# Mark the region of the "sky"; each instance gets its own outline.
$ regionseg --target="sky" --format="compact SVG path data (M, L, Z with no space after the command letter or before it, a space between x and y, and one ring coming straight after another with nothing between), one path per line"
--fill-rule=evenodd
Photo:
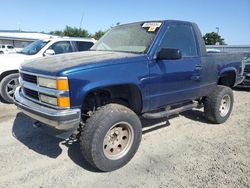
M101 30L105 30L118 22L122 23L120 24L138 21L172 19L190 21L198 24L203 35L208 32L217 31L215 27L219 27L219 33L225 40L226 44L237 45L250 45L250 0L162 0L76 0L43 0L39 1L33 0L9 0L0 2L0 30L16 30L20 29L26 31L49 32L55 30L63 30L66 25L74 27L86 29L91 33ZM81 18L83 18L81 23Z

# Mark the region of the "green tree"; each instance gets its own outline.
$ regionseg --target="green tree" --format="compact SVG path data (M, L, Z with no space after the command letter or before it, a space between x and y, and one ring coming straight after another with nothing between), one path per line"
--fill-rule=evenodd
M96 32L94 33L96 34L92 35L92 39L93 38L95 39L98 40L107 32L105 31L100 30Z
M84 29L79 28L81 29L74 27L66 26L64 30L62 31L59 30L51 31L50 34L61 36L78 37L89 37L89 38L91 37L97 39L95 40L99 40L109 29L105 30L100 30L96 32L92 35L86 30ZM115 23L117 24L111 26L110 28L114 28L112 27L116 26L120 25L120 22Z
M221 37L221 36L214 32L210 32L212 33L206 33L203 37L204 40L206 45L216 45L214 44L219 43L221 45L222 45L226 44L224 40L225 39Z
M111 25L110 29L104 30L105 31L101 30L100 30L96 32L94 32L96 33L92 35L92 38L96 39L97 40L98 40L108 31L112 28L116 26L120 25L120 22L117 22L114 26L112 23L112 27Z
M84 29L79 28L81 29L74 27L66 26L64 30L62 31L58 30L54 31L51 31L50 34L52 34L62 36L77 37L90 37L90 35L88 31Z
M54 35L63 36L64 36L64 35L63 31L55 30L57 31L51 31L50 34Z

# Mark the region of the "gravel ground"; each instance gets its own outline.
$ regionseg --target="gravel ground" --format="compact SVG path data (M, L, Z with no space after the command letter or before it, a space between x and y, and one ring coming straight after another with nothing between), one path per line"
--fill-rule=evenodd
M250 187L250 90L239 90L234 91L235 97L235 103L232 115L228 121L221 125L213 125L204 120L201 111L197 110L186 112L176 117L170 119L169 122L151 122L144 121L143 137L141 145L137 153L130 163L124 167L116 171L108 173L102 173L95 170L84 161L79 151L79 142L70 140L65 141L46 135L42 130L33 128L30 119L21 113L12 105L0 104L0 187L93 187L97 188L110 187L175 187ZM161 124L152 126L157 123Z

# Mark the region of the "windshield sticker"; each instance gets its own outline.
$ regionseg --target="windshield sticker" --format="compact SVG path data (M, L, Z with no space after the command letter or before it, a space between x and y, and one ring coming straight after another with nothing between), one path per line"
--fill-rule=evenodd
M149 32L155 32L157 28L159 28L160 27L162 23L160 22L147 22L149 23L145 23L141 26L144 28L149 28L148 31Z

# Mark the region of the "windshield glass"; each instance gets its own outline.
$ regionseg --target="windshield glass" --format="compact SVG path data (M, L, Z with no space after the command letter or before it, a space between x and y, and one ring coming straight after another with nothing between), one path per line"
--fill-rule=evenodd
M92 50L103 51L117 51L121 52L142 53L146 53L154 39L159 29L162 24L161 22L148 22L144 23L136 23L119 26L116 27L112 29L101 38L91 49Z
M38 40L34 42L29 45L23 49L22 50L20 53L27 55L33 55L38 53L49 41L42 40Z

